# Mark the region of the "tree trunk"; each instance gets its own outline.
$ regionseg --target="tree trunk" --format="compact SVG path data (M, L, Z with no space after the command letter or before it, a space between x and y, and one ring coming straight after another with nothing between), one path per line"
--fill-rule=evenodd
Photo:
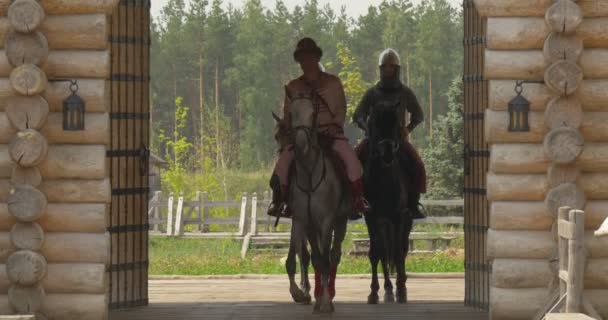
M406 85L410 86L411 80L411 75L410 64L409 53L408 55L406 51L405 61L406 59Z
M172 102L174 106L173 118L173 127L171 131L172 138L174 143L176 143L176 133L178 129L177 124L177 107L176 103L177 95L177 88L176 69L175 64L174 64L172 69L173 79L173 100ZM177 163L177 159L174 150L172 150L174 163L175 164Z
M217 150L216 155L216 166L225 169L225 163L223 155L222 147L222 143L220 135L220 92L219 65L220 61L219 57L216 57L215 74L215 95L216 113L215 117L216 123L216 146Z
M202 47L199 53L199 102L200 124L200 139L199 144L200 156L202 160L202 164L201 168L205 167L204 166L205 153L204 146L204 136L205 138L204 131L205 133L204 126L205 122L204 101L204 75L203 52Z
M429 129L430 139L432 142L433 138L433 99L432 78L432 74L433 73L429 72Z

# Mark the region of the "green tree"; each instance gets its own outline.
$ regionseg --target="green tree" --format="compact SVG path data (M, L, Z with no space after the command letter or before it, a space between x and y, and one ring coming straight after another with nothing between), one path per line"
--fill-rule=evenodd
M163 180L163 184L167 184L173 192L183 192L185 189L185 184L187 173L186 163L188 162L188 158L191 153L192 143L189 142L187 137L183 135L182 130L187 126L188 114L189 108L182 105L183 97L178 97L175 101L175 119L176 126L172 136L166 136L163 130L160 134L160 139L165 142L169 150L166 155L168 162L168 169L164 171L162 176Z
M337 46L338 58L340 62L341 70L339 76L343 83L345 94L347 98L347 118L350 119L354 113L355 109L366 91L370 84L363 81L362 76L356 61L348 47L342 43L338 43Z
M463 86L461 78L457 77L452 83L446 95L448 102L448 112L444 115L439 116L436 125L436 137L430 143L429 147L425 149L423 153L429 180L429 192L428 197L438 199L460 198L463 194L464 180L463 158L464 142L464 130L463 115L464 111L463 96Z

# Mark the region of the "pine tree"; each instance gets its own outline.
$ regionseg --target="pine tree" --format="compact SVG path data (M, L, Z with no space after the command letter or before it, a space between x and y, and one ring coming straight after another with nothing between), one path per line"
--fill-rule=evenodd
M460 198L463 194L464 178L463 160L464 140L464 130L463 115L464 111L463 94L463 86L461 78L459 77L453 80L446 96L448 101L448 112L444 115L439 116L436 122L436 133L435 138L430 143L429 147L423 150L423 154L429 181L429 192L428 197L438 199Z

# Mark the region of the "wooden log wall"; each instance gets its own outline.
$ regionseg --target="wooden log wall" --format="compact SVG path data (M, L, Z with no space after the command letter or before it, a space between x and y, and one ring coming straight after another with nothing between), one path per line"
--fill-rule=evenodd
M555 281L556 268L548 262L556 257L556 217L559 206L567 206L586 211L586 243L588 258L585 276L585 294L603 317L608 318L608 270L606 265L608 241L604 238L593 238L593 232L608 215L608 185L603 181L608 181L608 68L608 2L589 0L474 0L477 10L487 18L486 48L484 71L489 84L489 99L485 116L485 137L490 144L490 164L487 176L487 195L490 202L490 227L487 244L488 254L493 260L490 295L490 319L530 319L546 304ZM524 83L522 95L531 102L530 132L508 132L508 103L515 95L514 89L516 80L532 80L539 83Z
M110 16L119 0L0 0L0 314L36 313L50 320L74 320L79 319L104 320L108 318L109 283L107 270L111 259L110 237L107 231L111 193L110 173L106 156L110 143L110 106L111 102L110 67ZM84 131L63 131L63 101L71 94L69 82L55 80L73 79L78 81L78 94L86 103Z

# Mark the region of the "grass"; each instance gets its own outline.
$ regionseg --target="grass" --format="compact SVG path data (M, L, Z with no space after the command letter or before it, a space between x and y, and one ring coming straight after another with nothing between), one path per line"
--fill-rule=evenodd
M223 275L246 274L285 274L284 257L280 254L249 254L246 259L240 259L241 242L236 240L201 239L191 238L170 238L152 237L150 241L150 274L155 275ZM408 257L406 261L408 272L464 272L464 257L463 250L458 249L463 241L452 242L456 248L432 254L417 255ZM343 247L344 254L340 266L340 274L361 274L372 272L367 257L354 257L346 254L352 246L352 236L349 235L345 241Z

